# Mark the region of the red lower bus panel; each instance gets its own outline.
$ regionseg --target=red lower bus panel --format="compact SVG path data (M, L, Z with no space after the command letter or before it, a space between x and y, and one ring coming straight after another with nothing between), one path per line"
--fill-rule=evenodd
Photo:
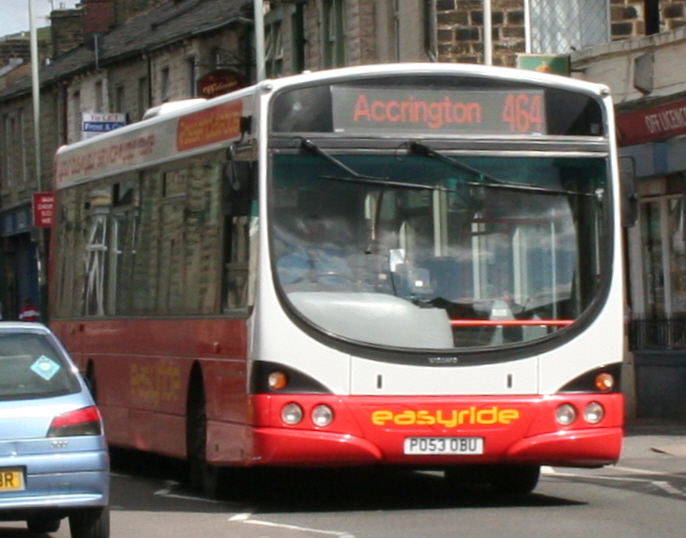
M528 463L550 465L591 467L614 463L620 456L623 433L623 398L621 394L565 394L556 396L507 397L346 397L323 395L259 395L253 397L255 426L253 430L252 454L246 462L253 465L295 465L332 466L382 464L423 467L481 463ZM406 454L403 447L407 438L450 438L483 439L483 452L470 454ZM309 421L311 410L322 403L333 408L335 418L329 427L318 428ZM303 409L303 421L294 427L282 423L280 414L283 404L297 402ZM559 426L555 420L555 411L561 404L569 404L579 411L577 419L570 426ZM583 409L591 402L601 403L606 412L599 424L590 424L583 419Z
M356 465L375 464L384 460L384 454L376 445L364 439L354 436L314 431L304 431L260 428L254 431L254 436L256 452L260 454L260 463L269 464L275 464L302 465L315 467L320 466L325 467L333 465L342 466L347 464Z
M623 432L623 428L604 428L600 429L578 430L546 434L524 439L513 445L506 453L505 460L512 462L529 462L543 464L582 467L589 467L605 465L615 463L621 450Z

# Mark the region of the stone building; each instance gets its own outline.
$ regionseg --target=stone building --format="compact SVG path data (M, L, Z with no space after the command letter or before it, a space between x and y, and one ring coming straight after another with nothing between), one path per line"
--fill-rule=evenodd
M49 232L32 226L32 194L51 190L52 158L59 145L81 140L84 114L116 115L128 122L140 120L147 109L174 100L197 96L204 77L229 76L229 81L216 79L213 84L245 85L256 79L253 16L254 1L245 0L83 0L77 9L53 11L50 62L40 67L40 144L34 140L31 82L26 65L11 78L0 75L0 252L0 298L7 313L14 313L22 295L37 298L45 286L45 263ZM648 34L675 32L686 22L683 0L492 0L486 4L481 0L264 0L265 70L268 77L349 65L404 61L485 62L485 40L495 65L515 66L520 54L563 55ZM484 6L490 5L491 25L484 25ZM485 26L490 26L490 39L484 40Z
M86 0L80 9L52 12L53 35L62 37L54 41L52 60L40 67L39 144L35 141L31 78L29 74L0 90L0 248L0 296L5 318L15 318L23 297L32 297L36 303L41 302L45 312L47 251L50 239L48 229L33 226L33 193L51 192L53 155L58 147L81 139L84 114L100 114L104 126L110 113L119 113L128 122L140 120L147 109L167 101L191 97L195 94L197 80L204 75L222 68L234 69L245 81L252 77L250 38L252 34L252 16L242 10L243 1L211 0L193 0L161 2L136 0Z
M650 36L639 37L587 49L573 54L572 65L576 76L609 84L615 100L622 164L627 171L635 174L638 193L638 222L626 233L627 283L627 299L631 309L630 344L635 365L637 414L642 417L686 419L686 82L681 71L686 50L686 26L675 25L675 29ZM683 13L683 6L671 5L668 10Z

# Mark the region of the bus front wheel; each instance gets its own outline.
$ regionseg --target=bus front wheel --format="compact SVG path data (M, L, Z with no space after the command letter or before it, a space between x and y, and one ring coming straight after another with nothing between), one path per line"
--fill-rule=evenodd
M446 468L444 474L449 486L456 489L472 488L488 484L496 494L508 497L521 497L529 494L536 488L540 475L540 465L512 465L502 464L500 465L465 465Z
M222 499L227 486L227 469L208 463L206 457L207 435L207 420L205 392L202 383L196 383L189 393L187 417L187 451L189 482L192 487L201 491L210 499Z
M519 497L528 495L535 489L538 483L540 475L540 466L536 465L498 465L493 468L490 482L493 489L497 494L503 495L509 497Z

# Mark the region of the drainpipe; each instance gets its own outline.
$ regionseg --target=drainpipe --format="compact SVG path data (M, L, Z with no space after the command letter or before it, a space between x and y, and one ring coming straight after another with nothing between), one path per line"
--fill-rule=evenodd
M436 52L437 28L437 15L436 11L435 0L425 0L424 5L424 48L428 59L432 62L437 62L438 60Z

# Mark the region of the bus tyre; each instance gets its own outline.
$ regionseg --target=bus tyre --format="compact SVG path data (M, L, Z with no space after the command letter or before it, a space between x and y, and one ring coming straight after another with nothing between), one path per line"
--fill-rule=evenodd
M205 392L203 386L196 386L189 395L187 437L188 470L190 486L200 491L207 497L211 499L223 499L227 480L227 469L207 462L206 457L207 435L207 420Z
M108 507L96 507L78 510L70 514L69 519L71 538L109 538L110 534L110 519Z
M96 381L95 368L92 362L89 363L85 377L86 383L87 384L94 401L95 401L97 405L97 388Z
M540 475L540 466L536 465L499 465L492 468L491 484L492 488L497 494L509 497L521 497L529 494L536 488Z

